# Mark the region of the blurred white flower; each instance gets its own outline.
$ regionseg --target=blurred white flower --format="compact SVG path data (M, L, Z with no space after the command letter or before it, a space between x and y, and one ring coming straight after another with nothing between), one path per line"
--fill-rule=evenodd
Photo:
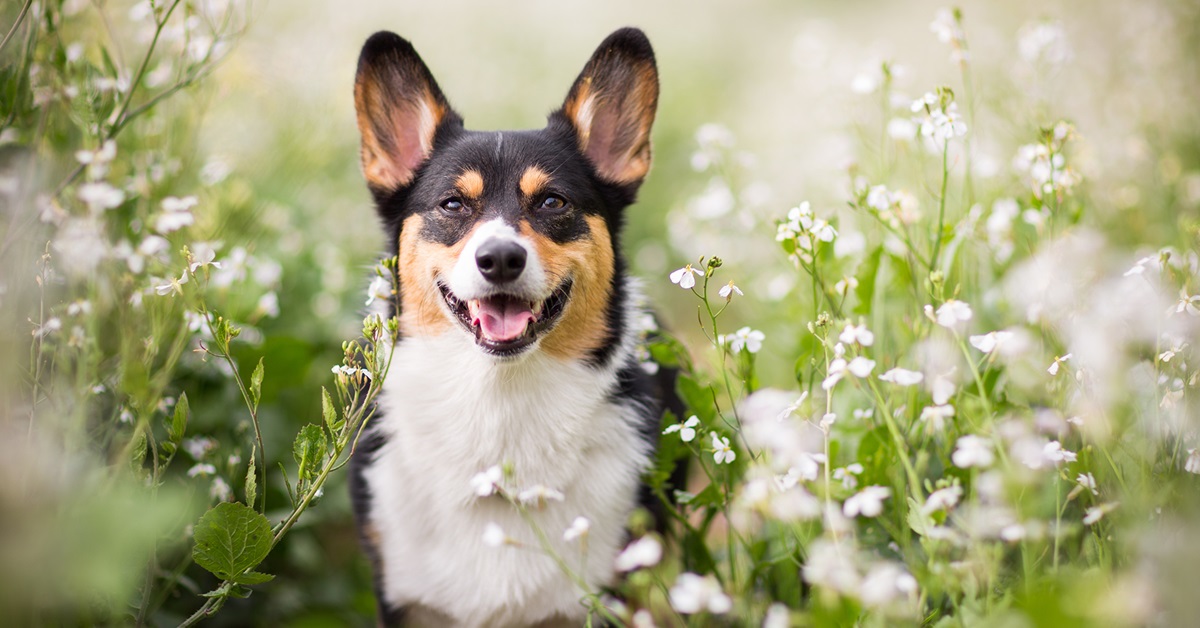
M918 591L918 584L915 578L899 565L889 562L882 562L871 567L861 582L860 598L864 606L871 608L878 608L886 606L899 599L915 599Z
M1096 482L1092 474L1090 472L1085 474L1079 474L1076 479L1078 485L1086 489L1091 491L1093 495L1099 495Z
M739 353L744 349L752 354L759 352L765 339L765 334L758 330L753 330L749 327L744 327L739 329L731 335L721 337L729 343L730 351L735 354Z
M278 295L275 291L269 291L260 297L256 305L256 313L263 315L269 318L274 318L279 316L280 310Z
M1088 526L1093 525L1108 513L1115 509L1120 504L1116 502L1109 502L1093 507L1087 508L1083 519L1083 523Z
M1057 464L1061 462L1074 462L1077 458L1075 453L1063 448L1060 442L1056 441L1052 441L1043 446L1043 457L1048 461Z
M216 256L216 250L214 246L207 242L200 242L192 245L189 249L192 256L192 262L189 267L190 272L195 273L197 269L207 266L211 266L217 269L222 267L222 263L214 261ZM155 236L149 236L159 239L164 245L169 246L165 239Z
M736 452L731 448L729 438L725 437L720 437L717 433L711 432L714 460L718 464L731 464L736 458Z
M382 276L376 275L372 280L368 288L368 297L365 303L366 306L370 306L374 301L379 300L386 303L392 299L392 289L391 282Z
M470 483L473 492L479 497L486 497L495 494L503 478L503 473L500 465L493 465L484 471L477 474L471 478Z
M961 323L968 321L972 318L973 314L970 305L962 301L951 299L941 305L936 311L936 322L941 326L952 329L959 327Z
M910 119L897 117L889 120L886 129L888 136L893 139L899 141L909 141L915 138L918 130L917 126Z
M503 529L496 522L489 522L485 527L482 536L482 540L485 546L495 548L500 547L508 542L508 538Z
M802 571L803 579L813 585L827 588L831 590L847 594L857 594L860 581L860 576L854 562L852 549L823 539L818 539L811 544Z
M1158 267L1157 263L1159 258L1156 256L1146 256L1137 260L1133 266L1122 275L1126 277L1143 274L1148 266Z
M941 8L936 11L934 19L930 24L930 29L941 43L949 43L954 44L962 41L964 36L953 11L946 8Z
M773 603L768 608L763 621L762 628L790 628L791 624L790 617L790 613L787 606L781 603Z
M840 481L845 489L852 490L857 487L858 481L856 477L864 472L864 467L859 463L851 463L845 467L841 467L833 470L832 475L832 480Z
M187 472L188 477L196 477L200 475L213 475L217 472L215 468L212 464L204 463L198 463L190 468Z
M684 442L690 442L696 437L696 427L700 422L699 418L695 415L691 415L686 421L668 426L662 433L665 435L677 432L680 434L680 439Z
M1187 450L1188 455L1184 467L1185 471L1194 474L1200 474L1200 448L1191 448Z
M874 361L859 355L848 362L843 357L836 358L830 363L827 376L822 383L822 388L830 391L847 373L862 379L869 376L875 365Z
M1052 363L1047 369L1047 373L1053 376L1059 372L1060 366L1071 358L1073 354L1069 353L1065 355L1056 357Z
M847 323L843 330L839 336L840 341L847 344L852 344L856 343L862 346L871 346L874 341L874 334L864 325L857 326Z
M1019 54L1024 61L1031 63L1044 62L1051 65L1058 65L1070 60L1073 55L1061 23L1042 21L1024 24L1017 33Z
M921 513L927 516L938 511L948 511L954 507L959 501L963 493L963 488L959 485L953 485L940 489L936 490L929 495L921 509Z
M995 331L980 335L973 335L969 337L970 344L985 354L990 354L1004 343L1013 337L1013 332L1007 331Z
M80 150L75 153L76 160L81 164L87 166L88 176L92 179L98 179L105 176L108 170L108 164L116 157L116 143L112 140L106 140L99 149L91 150ZM79 191L81 200L83 200L85 184ZM121 201L117 201L112 207L119 205ZM103 187L109 185L102 182Z
M590 521L585 517L580 516L575 518L570 526L563 532L563 541L570 542L583 537L590 531Z
M674 586L669 591L670 602L673 609L680 613L689 614L704 612L715 614L724 614L730 611L732 607L732 601L721 589L715 577L711 575L703 576L688 572L684 572L679 575Z
M696 283L696 276L704 277L704 271L694 268L690 263L681 268L670 273L669 277L672 283L678 284L682 289L690 289L694 287Z
M843 505L843 514L847 517L852 518L860 515L866 517L875 517L882 513L884 500L890 496L890 488L881 486L869 486L847 499Z
M837 417L836 413L825 413L819 422L819 426L822 430L826 430L833 425L836 421Z
M1176 313L1181 313L1185 312L1191 316L1200 316L1200 295L1188 295L1185 288L1180 288L1180 297L1174 311Z
M197 198L193 196L181 197L169 196L162 200L161 207L163 212L159 214L155 220L155 230L163 235L194 224L194 217L190 210L198 204Z
M927 428L930 432L939 433L945 429L945 424L946 420L952 418L955 414L955 409L952 405L944 404L943 405L927 406L923 408L918 418L919 421L927 422Z
M97 214L109 209L117 208L125 201L125 192L103 181L83 183L78 189L77 196L87 207L92 214Z
M851 291L857 289L859 282L854 276L844 276L842 279L835 283L834 289L837 294L845 296Z
M702 193L688 201L687 208L690 215L697 220L711 220L726 215L736 207L737 201L732 191L724 181L719 178L713 178Z
M918 371L912 371L897 367L890 370L879 376L880 380L902 386L910 386L915 385L923 381L924 377L923 373Z
M975 435L968 435L958 438L956 448L952 455L952 460L955 465L961 468L979 467L984 468L994 464L994 454L992 444L989 440Z
M210 498L220 501L229 501L232 496L232 490L228 483L222 478L218 476L214 478L209 492Z
M655 537L646 535L632 542L617 556L614 562L615 568L621 572L627 572L641 568L655 566L662 558L662 545Z
M566 498L560 491L538 484L520 491L517 496L517 500L523 504L528 505L534 505L541 509L550 501L562 501Z

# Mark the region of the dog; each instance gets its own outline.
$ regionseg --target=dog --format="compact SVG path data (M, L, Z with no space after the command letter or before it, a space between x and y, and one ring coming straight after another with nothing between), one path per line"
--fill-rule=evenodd
M640 480L652 457L671 380L667 369L651 377L635 353L646 319L637 283L628 276L619 245L624 214L651 166L650 134L660 93L654 50L640 29L618 29L601 43L542 130L485 132L467 131L410 42L390 32L375 33L362 48L354 88L363 173L397 261L395 310L400 328L377 409L351 462L350 488L361 541L372 564L381 625L464 626L583 625L582 592L540 548L534 529L502 494L489 494L497 486L529 501L526 510L561 559L595 592L617 582L614 559L629 539L626 522L639 503L653 510L654 502ZM585 547L562 537L578 516L589 520ZM509 471L504 475L480 473L499 464ZM506 536L497 548L496 525Z

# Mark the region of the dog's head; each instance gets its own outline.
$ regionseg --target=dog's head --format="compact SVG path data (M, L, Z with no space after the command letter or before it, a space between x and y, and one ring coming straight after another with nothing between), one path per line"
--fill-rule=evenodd
M560 357L602 360L623 332L622 260L616 248L624 208L630 204L652 161L649 136L659 93L653 49L640 30L622 29L609 36L598 48L570 89L563 105L540 131L467 132L409 41L386 31L371 36L362 49L354 88L364 174L397 253L401 332L406 336L468 333L485 353L507 358L538 348Z

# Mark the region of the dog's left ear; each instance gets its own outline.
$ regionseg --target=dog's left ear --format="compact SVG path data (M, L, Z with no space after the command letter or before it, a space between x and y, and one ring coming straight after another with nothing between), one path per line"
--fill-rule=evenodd
M580 149L591 162L602 179L621 185L637 186L648 172L651 161L650 133L656 110L659 90L658 77L653 49L643 32L635 28L624 28L613 33L601 43L573 85L560 111L555 114L565 117L575 131Z

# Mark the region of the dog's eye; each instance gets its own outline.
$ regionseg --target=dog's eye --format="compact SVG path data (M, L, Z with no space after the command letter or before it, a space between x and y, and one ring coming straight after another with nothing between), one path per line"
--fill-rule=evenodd
M440 205L441 209L449 213L459 213L465 210L465 206L459 198L453 197L443 201Z
M565 207L567 203L563 198L555 195L548 195L542 202L540 209L553 211L555 210L559 210Z

